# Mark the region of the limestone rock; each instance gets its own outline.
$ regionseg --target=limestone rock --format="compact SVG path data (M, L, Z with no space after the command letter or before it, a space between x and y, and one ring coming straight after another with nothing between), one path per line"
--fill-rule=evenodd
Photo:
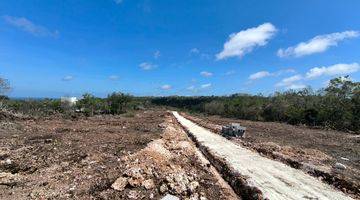
M160 193L164 193L168 191L168 188L166 184L162 184L159 189Z
M128 195L127 195L129 199L139 199L140 194L139 191L133 190L131 190Z
M190 192L190 193L194 193L197 188L199 187L199 183L196 181L192 181L189 185L188 187Z
M346 166L344 164L340 163L336 163L334 167L338 169L345 170L346 168Z
M128 183L128 179L124 177L119 177L112 185L111 187L116 190L121 191L123 191Z
M154 181L152 179L148 179L148 180L143 181L142 186L146 187L145 188L145 189L149 189L147 190L154 188L155 186Z
M173 195L168 194L161 199L162 200L179 200L179 198Z
M5 172L1 172L0 175L0 183L1 185L14 186L17 184L18 184L19 179L18 176L10 173Z

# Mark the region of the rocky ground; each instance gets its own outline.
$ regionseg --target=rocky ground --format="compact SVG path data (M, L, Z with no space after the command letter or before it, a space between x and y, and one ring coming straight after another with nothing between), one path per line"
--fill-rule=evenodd
M126 170L122 174L114 183L111 187L119 191L123 191L123 195L131 196L137 199L148 197L159 199L164 195L168 193L183 199L198 199L202 200L209 199L238 199L230 187L226 184L215 170L196 148L182 128L176 122L172 115L168 113L165 122L159 125L163 129L163 133L160 139L155 140L148 144L146 148L132 155L126 155L121 158L124 162L126 166Z
M181 113L189 119L199 124L216 132L220 133L221 126L234 122L239 123L247 128L246 134L246 138L228 138L232 141L248 148L253 149L263 155L283 162L295 168L301 169L315 176L345 192L352 194L356 198L360 198L360 136L343 132L322 130L271 122L258 122L225 118L214 116L207 116L199 115L193 116L185 113Z
M59 116L35 119L29 118L1 118L0 123L0 199L158 199L170 194L183 199L234 199L238 198L207 161L197 150L185 133L176 123L169 113L163 110L137 111L134 115L115 116L105 115L90 117L75 117L71 119L65 119Z

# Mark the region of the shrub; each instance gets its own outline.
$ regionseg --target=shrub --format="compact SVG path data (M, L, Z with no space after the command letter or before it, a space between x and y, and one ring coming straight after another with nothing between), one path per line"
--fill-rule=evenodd
M124 113L128 103L131 101L131 96L119 92L115 92L109 95L108 96L106 100L109 108L109 112L112 114L119 114Z
M171 106L192 111L193 112L199 112L243 119L271 121L287 122L293 124L306 124L310 126L321 126L339 130L348 130L360 132L360 83L351 81L347 76L332 79L328 87L315 91L310 88L295 91L295 90L286 91L281 93L277 92L271 96L265 97L261 95L252 95L236 94L228 96L188 97L183 97L179 96L152 98L152 104L159 105Z

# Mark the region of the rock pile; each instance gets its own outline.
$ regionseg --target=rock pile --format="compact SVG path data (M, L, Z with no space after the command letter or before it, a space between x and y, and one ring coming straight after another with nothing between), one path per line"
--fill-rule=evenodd
M146 148L134 154L125 156L121 158L127 170L124 171L121 176L116 179L111 185L112 189L119 191L127 195L127 197L131 199L148 198L162 198L169 194L182 199L205 200L205 193L199 189L201 182L204 182L199 176L195 170L188 170L194 168L183 164L190 162L187 160L183 160L194 155L194 150L190 143L177 135L177 130L165 123L158 125L165 131L162 138L149 143Z

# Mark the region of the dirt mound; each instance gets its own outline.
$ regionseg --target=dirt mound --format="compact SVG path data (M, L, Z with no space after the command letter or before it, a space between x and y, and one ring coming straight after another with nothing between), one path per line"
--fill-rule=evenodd
M46 119L23 119L0 121L0 171L4 173L0 178L0 199L116 199L120 199L120 194L110 188L112 184L126 169L120 157L144 148L149 142L160 137L161 129L157 126L164 121L164 111L152 111L148 112L137 112L139 116L127 117L104 115L70 120L56 116Z
M174 124L171 118L168 115L167 122L159 125L164 131L161 139L155 140L148 144L146 148L134 154L124 156L120 159L124 161L127 170L122 173L122 176L118 177L111 187L120 192L123 198L127 198L131 199L136 197L137 199L146 198L152 198L159 199L167 194L171 194L182 199L201 199L201 200L218 198L225 199L231 199L234 194L230 195L218 184L216 179L210 171L208 163L204 163L199 156L195 147L188 139L185 132Z
M20 113L11 112L11 111L4 109L0 109L0 120L5 120L9 121L16 120L21 120L30 119L30 117L26 115L24 115Z

